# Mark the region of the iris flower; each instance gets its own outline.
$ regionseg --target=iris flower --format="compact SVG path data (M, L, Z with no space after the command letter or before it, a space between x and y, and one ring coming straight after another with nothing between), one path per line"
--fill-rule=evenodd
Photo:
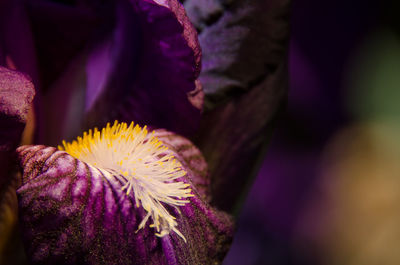
M0 49L0 86L1 180L3 194L11 194L11 200L3 200L3 205L12 200L12 188L17 188L19 223L27 257L32 264L213 264L221 262L228 249L232 235L232 220L229 215L211 206L207 165L201 153L187 138L196 131L201 113L203 92L197 79L200 69L200 52L196 32L189 21L182 6L175 0L119 0L115 1L76 1L75 5L69 4L62 5L44 1L3 1L0 7L4 39ZM19 171L12 162L15 148L18 163ZM21 140L25 145L18 147Z

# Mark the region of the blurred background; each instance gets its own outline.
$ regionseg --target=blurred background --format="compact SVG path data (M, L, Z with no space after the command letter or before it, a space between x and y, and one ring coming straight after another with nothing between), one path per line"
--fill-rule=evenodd
M223 265L250 264L299 265L345 265L400 264L400 47L400 1L345 1L296 0L292 2L290 53L289 57L290 79L289 95L286 109L281 114L262 167L249 193L239 219L237 230L232 247Z
M289 55L289 92L286 106L280 113L263 164L247 196L237 224L237 231L231 248L223 265L400 265L400 59L400 1L342 0L292 0L290 20L291 27ZM203 0L209 10L213 7L211 3L230 3L234 0ZM216 17L210 16L206 22L212 24Z

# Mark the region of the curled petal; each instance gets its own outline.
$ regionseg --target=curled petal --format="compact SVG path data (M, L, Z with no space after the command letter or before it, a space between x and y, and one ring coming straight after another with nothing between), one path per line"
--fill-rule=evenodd
M130 121L134 120L142 125L147 124L159 128L165 128L186 135L192 134L198 126L203 103L203 89L197 80L199 75L201 53L196 31L187 18L183 8L177 0L166 1L140 0L119 0L113 1L79 1L67 5L44 1L34 1L28 4L38 50L43 89L47 91L44 97L46 120L44 127L44 137L38 141L42 144L53 145L64 139L72 139L82 131L97 126L103 126L110 120ZM57 113L52 110L58 108Z
M0 161L0 255L0 264L8 264L16 255L15 249L19 249L17 236L15 234L17 230L17 199L15 195L15 191L17 184L15 175L12 171L13 166L13 154L15 149L20 141L28 116L28 112L35 93L33 85L28 77L18 72L10 70L6 68L0 67Z
M35 93L33 85L28 77L16 71L13 71L3 67L0 67L0 147L0 165L1 169L0 174L0 188L1 184L9 179L10 175L9 173L12 153L19 143L28 117L28 112Z
M28 112L35 93L33 85L28 77L23 74L16 71L13 71L3 67L0 67L0 128L2 128L0 135L0 151L5 151L12 150L20 140L22 132L27 121Z
M88 90L95 91L87 97L87 104L89 115L87 120L88 128L105 124L109 120L129 121L134 120L141 124L149 124L159 128L165 128L188 136L197 128L202 107L202 88L196 81L200 71L200 61L201 53L197 38L197 33L187 18L183 8L177 0L163 1L126 1L122 0L116 2L116 11L115 31L98 48L92 55L87 68L89 84ZM99 62L105 66L99 68Z
M190 202L178 208L164 206L176 217L179 231L185 235L187 242L174 232L161 237L156 236L154 229L146 225L143 229L137 230L146 213L143 208L135 206L135 199L132 193L128 195L122 189L121 179L104 170L92 166L74 158L64 151L58 151L54 148L42 146L22 146L18 150L21 165L23 169L23 184L17 191L19 202L23 233L28 256L34 264L50 263L55 264L209 264L221 261L227 250L232 237L232 223L229 216L212 208L204 201L197 188L191 181L197 178L190 169L183 181L192 185L194 196L190 198Z

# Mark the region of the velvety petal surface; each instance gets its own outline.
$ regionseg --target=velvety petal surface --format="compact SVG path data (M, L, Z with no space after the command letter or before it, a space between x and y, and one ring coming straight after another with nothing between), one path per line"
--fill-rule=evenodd
M42 94L40 90L40 82L38 65L37 60L37 55L35 47L35 38L33 35L31 22L28 9L26 6L27 1L21 0L5 0L0 2L0 65L23 73L28 75L35 87L34 107L30 113L30 118L33 122L28 125L32 131L37 130L28 137L31 139L24 139L28 142L34 138L38 138L42 136L42 127L43 119L41 119L42 111Z
M211 264L220 263L228 249L232 234L232 222L229 216L210 207L206 202L204 188L199 184L205 181L206 175L197 174L197 170L204 171L204 160L196 156L197 150L189 146L187 141L178 138L170 141L169 146L172 151L173 146L187 150L188 155L183 154L177 157L183 165L189 167L187 175L180 180L191 184L195 196L190 198L190 203L179 207L180 213L175 209L167 206L168 210L177 217L178 229L186 238L187 242L173 232L161 238L156 236L153 229L146 224L144 228L137 231L139 224L146 214L142 207L135 207L135 200L132 194L128 195L121 189L123 185L117 177L107 175L104 171L77 160L65 152L59 151L52 147L38 146L23 146L18 149L20 161L23 168L23 184L17 191L20 209L20 215L24 239L28 255L34 264L50 263L55 264ZM164 131L159 131L160 138L171 138L172 136Z
M210 168L213 200L222 209L233 211L239 208L236 203L243 197L243 193L257 172L265 153L267 143L273 127L273 122L279 109L285 101L288 85L287 54L288 50L290 1L284 0L258 0L254 1L236 0L186 0L185 4L189 16L200 31L199 39L203 52L203 67L200 79L205 91L205 109L199 132L194 141L204 155Z
M35 94L34 87L30 80L30 78L23 74L0 66L0 148L0 164L2 169L0 172L0 182L6 178L8 174L8 163L10 163L11 155L21 140L23 130L27 121L28 113Z

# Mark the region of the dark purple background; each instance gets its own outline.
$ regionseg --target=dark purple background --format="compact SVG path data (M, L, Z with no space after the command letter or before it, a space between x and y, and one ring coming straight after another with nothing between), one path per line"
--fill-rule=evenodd
M309 265L329 263L319 256L319 251L304 245L300 248L292 242L296 234L295 226L308 200L312 195L319 177L318 161L324 147L332 135L343 127L352 122L352 117L346 108L346 88L344 82L350 59L367 40L367 36L378 27L389 28L399 36L398 18L399 4L394 1L345 1L296 0L292 3L290 55L290 87L287 108L281 115L266 157L259 174L247 198L238 223L238 228L232 247L225 260L224 265L260 264L287 265Z

